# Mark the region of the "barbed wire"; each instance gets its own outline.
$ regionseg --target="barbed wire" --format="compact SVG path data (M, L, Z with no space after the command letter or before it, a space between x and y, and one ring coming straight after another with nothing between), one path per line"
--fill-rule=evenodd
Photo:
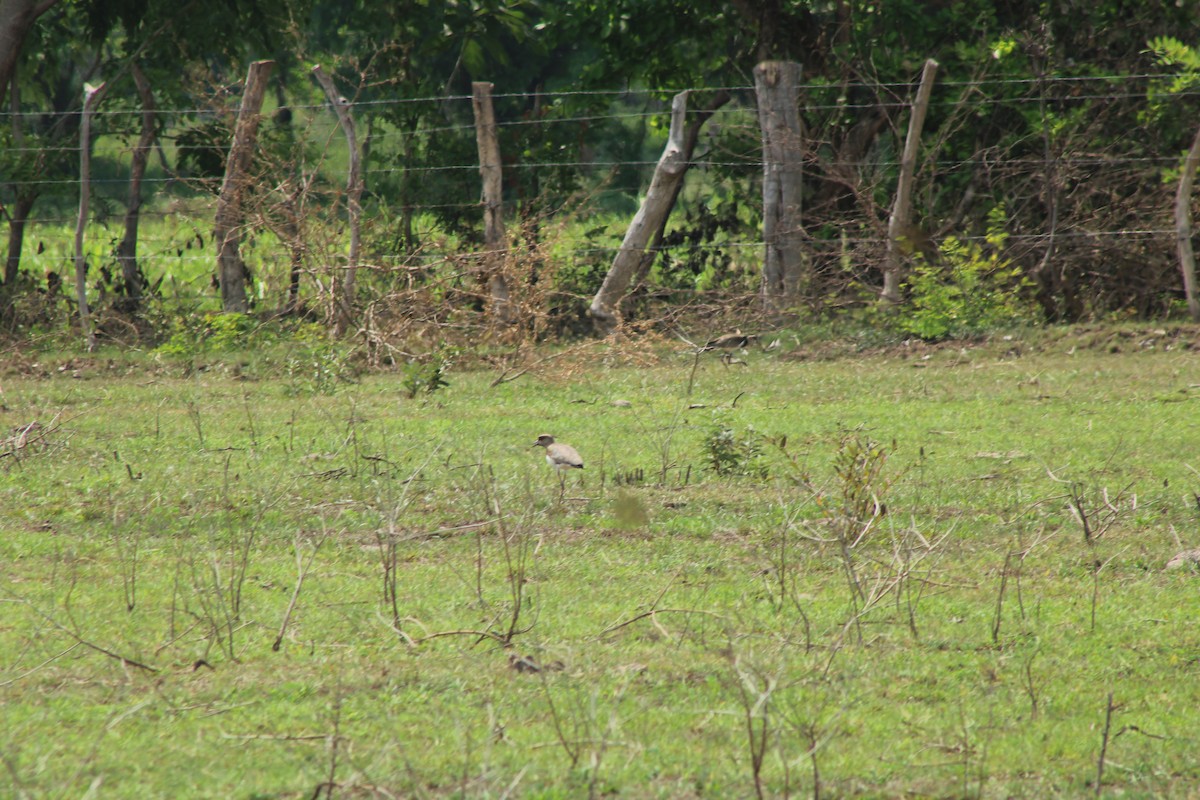
M1027 157L1006 159L978 158L947 160L927 159L928 163L941 170L955 170L986 165L992 168L1007 168L1014 173L1034 172L1052 167L1102 167L1115 170L1127 167L1172 167L1180 164L1180 156L1102 156L1091 155L1042 158ZM505 170L565 169L603 171L625 168L647 169L658 164L657 159L604 161L544 161L514 162L502 164ZM439 165L405 165L393 167L371 167L364 170L367 188L371 187L369 177L376 176L478 171L479 163ZM900 162L894 159L865 159L858 161L831 160L806 163L807 168L817 167L824 170L855 169L875 170L897 168ZM701 170L718 168L760 173L765 165L760 159L747 158L737 161L697 159L689 162L691 168ZM145 186L165 185L218 186L223 179L218 177L152 175L141 178ZM78 177L65 176L61 178L20 179L3 180L2 185L15 189L28 187L78 186ZM128 177L93 177L89 180L95 186L123 186L128 184Z
M1178 80L1180 74L1155 72L1125 75L1073 76L1053 76L1026 78L1001 77L937 81L934 88L970 88L1020 86L1048 87L1096 83L1115 84ZM642 97L660 101L679 92L702 93L728 92L754 94L755 86L740 84L727 86L640 88L629 87L604 90L576 90L493 92L492 99L552 100L558 98L583 97ZM801 83L797 87L797 91L813 93L836 91L845 96L860 90L914 90L918 84L916 80L908 82ZM422 104L441 105L472 101L471 94L378 98L352 101L352 107L369 108ZM1045 98L1060 101L1141 98L1145 92L1124 92L1050 97L1043 93L1028 97L993 97L972 95L971 104L993 103L1038 102ZM210 116L236 113L236 105L226 103L175 109L155 108L155 114L161 116ZM808 105L809 109L824 110L841 108L858 109L872 107L905 108L908 104L901 101L874 103L844 103ZM142 108L100 108L93 110L94 118L129 116L139 117L144 113ZM321 112L328 108L327 102L291 104L284 106L292 111ZM0 109L0 119L46 113L45 109L22 110ZM1200 97L1200 86L1173 93L1172 97ZM55 113L64 117L79 116L82 109L71 109ZM670 113L665 103L663 111L656 113ZM951 105L957 101L940 101Z

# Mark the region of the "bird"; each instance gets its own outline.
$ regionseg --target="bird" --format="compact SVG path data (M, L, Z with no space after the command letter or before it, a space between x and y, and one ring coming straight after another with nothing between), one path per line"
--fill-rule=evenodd
M531 447L544 447L546 451L545 455L547 463L558 473L560 482L560 501L565 490L565 480L564 473L569 469L584 469L584 463L578 452L572 447L566 444L556 443L554 437L549 434L541 434Z
M723 334L707 342L702 349L701 352L719 349L723 350L720 357L723 364L727 367L733 363L746 363L734 358L731 351L738 350L744 352L753 344L757 343L760 337L754 334L744 334L738 329L731 333Z
M749 347L753 343L757 342L760 337L754 334L742 334L739 328L733 332L721 335L707 342L703 349L707 350L718 349L744 349Z

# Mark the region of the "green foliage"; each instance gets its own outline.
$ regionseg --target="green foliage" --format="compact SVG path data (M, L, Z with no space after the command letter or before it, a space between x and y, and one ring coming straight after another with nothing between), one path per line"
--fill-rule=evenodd
M668 287L702 291L721 290L747 290L759 280L759 275L742 271L736 257L743 254L738 247L722 246L726 244L754 240L761 224L761 211L759 205L743 203L739 192L712 188L712 197L694 205L685 205L680 221L670 227L663 240L664 249L652 273L656 281Z
M191 194L220 186L245 60L262 57L279 61L266 109L291 122L261 126L245 237L248 247L270 227L282 235L257 261L247 255L257 286L279 299L291 258L305 252L304 274L344 247L344 146L322 97L296 60L323 62L355 106L364 153L366 256L430 261L477 248L481 222L470 82L492 81L504 164L505 214L514 246L544 247L547 219L578 202L579 219L603 209L631 215L648 181L666 129L666 101L677 89L692 88L695 111L717 86L735 87L736 98L706 125L662 254L648 277L669 290L749 291L756 280L761 141L747 85L754 64L763 57L799 59L805 66L805 233L816 247L801 301L811 307L838 307L875 266L867 221L892 199L906 96L925 56L942 64L927 120L927 218L950 220L967 189L978 189L982 159L1028 165L1051 186L1084 186L1094 157L1145 164L1175 151L1194 123L1176 94L1195 84L1200 57L1186 42L1196 0L1072 4L963 2L805 3L489 0L311 3L286 0L229 5L222 14L196 16L177 4L120 0L114 3L58 3L39 19L20 53L21 125L0 131L0 204L11 211L16 195L39 195L36 218L73 208L81 82L100 74L113 80L94 128L109 174L94 183L94 214L120 214L129 143L141 127L140 102L125 64L139 62L155 90L162 148L147 174L145 218L189 218L178 209ZM1087 247L1060 246L1063 317L1076 319L1096 306L1124 304L1147 316L1169 306L1176 292L1174 273L1143 269L1144 258L1092 260ZM962 291L1007 280L959 237L944 269L919 265L910 288L929 302L903 329L926 339L968 334L990 324L990 308L974 314ZM1063 191L1055 202L1062 230L1129 231L1128 221L1154 213L1158 186L1146 191L1147 169L1113 171L1111 193ZM621 237L606 233L578 242L579 257L538 287L545 298L591 294ZM1033 203L1024 165L991 173L988 191L1008 200L1016 229L1043 231L1052 190ZM161 273L172 249L142 239L145 270ZM1152 61L1177 73L1148 86L1148 103L1133 89ZM164 290L207 292L207 280L187 282L177 268ZM211 225L211 208L191 208L200 230ZM23 267L37 275L48 260L31 260L29 237ZM964 203L964 230L980 224L976 208ZM549 302L582 309L587 297ZM432 270L412 271L409 276L428 285ZM1054 175L1036 168L1042 159L1053 159ZM396 276L386 270L363 294Z
M1185 131L1195 122L1185 109L1187 105L1179 103L1179 95L1192 91L1200 82L1200 50L1172 37L1161 36L1152 39L1147 43L1149 50L1158 66L1174 70L1175 74L1168 79L1154 79L1148 87L1146 108L1142 114L1143 121L1161 130L1178 128ZM1170 164L1160 168L1163 183L1176 184L1180 176L1180 165ZM1184 116L1180 119L1181 110Z
M330 339L327 332L318 324L308 323L298 328L293 337L294 350L286 357L285 366L288 393L294 395L312 394L333 395L339 387L352 380L353 372L349 360L350 353L344 346Z
M155 354L192 362L206 356L217 358L239 356L239 364L251 364L254 372L270 377L284 378L288 395L330 395L355 378L350 349L331 339L323 325L309 322L296 325L276 322L261 323L247 314L214 312L205 314L179 317L168 340L154 350Z
M167 341L156 348L155 352L162 355L189 358L207 351L225 351L245 348L256 343L261 345L260 329L256 322L247 314L230 312L212 312L199 315L180 315L174 319L172 331Z
M452 347L440 347L426 357L412 360L404 367L401 385L405 391L405 396L411 400L421 393L432 394L450 385L446 379L446 375L453 363L458 350Z
M1003 206L997 206L989 215L989 228L984 243L948 236L940 248L943 264L928 263L918 256L906 283L909 296L908 302L898 309L894 324L903 332L931 341L980 335L1003 327L1028 323L1036 317L1026 294L1032 283L1004 253L1007 236L1005 230L1006 216Z
M836 490L836 505L831 508L827 507L827 514L842 528L849 528L858 530L883 514L885 508L883 499L896 478L885 473L889 454L887 448L856 431L842 436L833 459L833 468Z
M1158 66L1178 68L1179 73L1169 85L1167 91L1172 94L1177 94L1193 87L1200 81L1200 50L1172 37L1162 36L1151 39L1147 44Z
M763 458L763 436L752 427L747 426L740 434L727 424L718 420L710 429L703 442L704 459L708 466L716 475L724 477L742 477L765 478L768 473L768 468Z
M175 139L177 156L179 168L191 177L206 180L199 185L206 186L211 193L216 194L220 187L219 179L224 175L226 158L232 133L227 124L218 118L200 122L185 128L177 133Z

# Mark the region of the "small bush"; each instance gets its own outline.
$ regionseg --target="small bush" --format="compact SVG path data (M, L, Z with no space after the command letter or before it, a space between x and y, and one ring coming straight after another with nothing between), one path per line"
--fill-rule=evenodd
M1002 205L990 211L986 245L949 236L940 246L942 264L930 264L919 258L907 281L909 301L896 311L895 324L902 332L930 341L975 336L1006 326L1030 323L1036 316L1027 291L1032 284L1019 267L1003 256L1007 235L1005 229L1006 215Z
M768 470L762 459L762 435L749 426L740 435L732 428L718 421L710 431L704 441L705 459L715 474L725 477L747 477L766 478Z
M450 385L445 377L453 362L456 352L454 348L438 348L424 360L415 360L404 366L402 385L409 399L414 399L420 392L433 393Z
M847 433L842 439L833 459L833 467L839 496L836 500L836 507L830 512L834 521L856 530L884 513L884 497L894 481L894 476L887 474L886 467L889 452L885 446L855 433Z
M238 313L211 312L201 315L182 315L175 320L168 340L154 350L159 354L189 358L206 351L240 349L249 345L257 332L256 322L246 314Z
M288 381L287 391L290 395L313 394L333 395L341 384L350 382L353 374L349 361L349 350L330 340L321 325L309 323L301 326L295 333L294 340L297 348L286 357L285 368Z

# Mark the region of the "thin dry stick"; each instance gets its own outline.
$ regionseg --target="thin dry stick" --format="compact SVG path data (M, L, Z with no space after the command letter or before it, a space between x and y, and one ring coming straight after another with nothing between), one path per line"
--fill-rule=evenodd
M998 644L998 639L1002 621L1002 611L1010 564L1012 559L1013 553L1009 552L1006 557L1002 571L997 597L992 629L992 639L994 644Z
M334 796L334 790L337 785L336 778L339 758L340 726L342 703L340 685L334 701L333 714L333 731L324 737L329 748L330 754L329 772L326 780L317 784L310 800L317 800L324 794L326 800L332 800Z
M691 396L693 390L695 377L700 359L705 350L704 348L697 348L694 352L694 356L689 375L688 382L684 396Z
M79 644L121 662L123 665L130 666L153 673L157 673L159 669L115 652L84 638L75 631L65 626L35 606L27 599L8 591L9 596L15 601L24 605L57 629L71 637Z
M321 537L314 546L312 551L309 555L307 562L303 561L300 542L298 533L295 540L295 549L298 573L297 582L281 623L277 637L272 646L273 651L279 651L291 616L297 603L304 580L311 568L317 554L328 537L328 532L324 531Z
M564 729L562 718L554 702L548 682L546 673L543 669L540 673L542 687L551 713L551 717L557 738L564 751L569 757L572 769L577 765L581 753L580 742L574 741L569 737Z
M1098 605L1100 586L1100 574L1105 567L1114 560L1118 556L1115 555L1103 562L1096 561L1093 573L1093 589L1091 601L1090 629L1095 632L1096 626L1096 617Z
M572 355L587 349L596 348L602 341L598 340L579 344L538 359L525 367L515 370L506 367L489 385L490 388L515 380L542 364L548 363L568 355Z
M525 591L527 564L530 554L528 535L518 531L510 533L504 529L503 518L498 502L493 497L492 504L494 515L499 519L498 526L501 538L511 599L511 611L508 629L502 638L505 644L510 643L516 636L529 632L537 622L536 611L534 620L524 627L518 628L525 603ZM517 539L514 556L513 539Z
M458 629L456 630L440 631L420 637L411 640L412 645L419 645L431 640L451 636L470 636L474 637L479 641L486 639L491 639L502 645L507 646L509 643L504 636L491 630Z
M396 521L401 509L407 506L407 493L420 473L441 450L442 445L438 444L428 449L425 460L414 469L406 480L402 481L402 488L400 496L388 514L388 528L385 542L383 535L379 534L381 561L383 569L383 597L385 604L390 605L392 612L392 619L389 626L411 646L416 643L401 629L398 605L397 580L397 546L401 538L396 535ZM428 534L430 536L457 529L439 529ZM414 535L405 537L403 541L418 538Z
M1102 736L1102 744L1097 765L1097 774L1095 792L1096 796L1100 797L1102 793L1103 779L1107 749L1109 743L1112 717L1114 709L1113 698L1113 694L1111 691L1107 697L1106 712L1105 723Z
M47 659L41 663L21 674L11 679L0 682L0 688L11 685L37 672L78 647L83 643L77 641L66 649L59 653Z
M334 301L335 329L338 335L342 334L352 319L355 281L360 249L360 225L361 207L360 200L363 189L360 164L362 156L358 145L355 126L350 111L352 103L344 97L340 96L332 80L318 63L310 70L322 87L337 117L346 139L349 155L349 164L346 189L348 222L350 238L346 270L340 279L330 278Z
M636 615L629 619L609 627L597 634L597 638L606 635L643 619L649 618L653 620L656 615L662 613L672 613L689 614L709 616L722 621L729 622L728 618L714 612L700 609L667 608L653 609Z
M1052 156L1051 129L1048 119L1045 85L1045 60L1038 64L1038 102L1042 131L1043 157L1045 166L1043 184L1043 202L1047 209L1047 244L1041 260L1032 272L1033 276L1041 281L1049 281L1048 275L1056 251L1059 208L1059 180L1057 174L1056 163Z
M773 679L751 674L741 669L736 656L732 659L732 667L737 676L751 761L751 767L756 797L761 800L765 797L762 776L762 771L770 739L770 699L775 687ZM761 691L754 682L754 678L759 678L763 684Z
M1037 720L1039 709L1037 693L1032 674L1032 664L1034 659L1040 651L1040 648L1035 650L1026 661L1024 665L1025 681L1025 688L1031 703L1031 718Z

